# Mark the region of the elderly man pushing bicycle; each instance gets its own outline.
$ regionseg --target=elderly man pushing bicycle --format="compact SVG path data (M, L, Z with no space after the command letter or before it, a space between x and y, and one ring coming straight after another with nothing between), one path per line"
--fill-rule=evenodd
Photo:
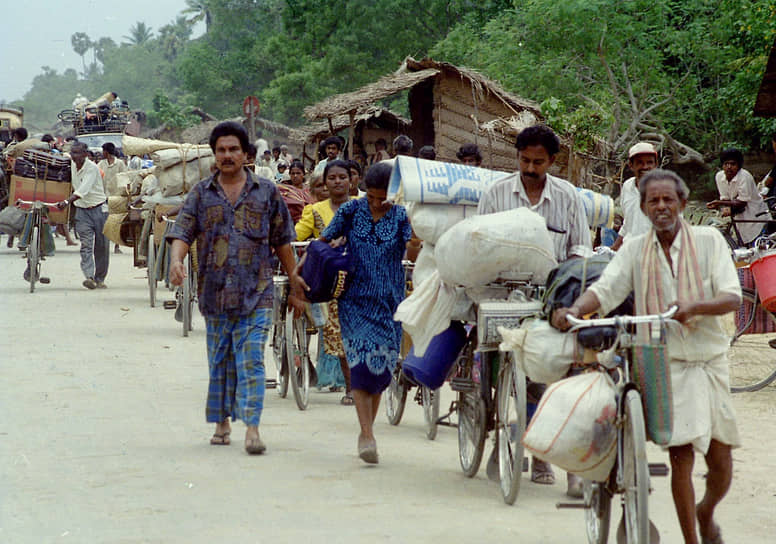
M563 330L568 328L567 315L578 317L600 310L604 315L619 305L635 289L637 314L657 314L676 304L679 309L674 317L682 326L670 326L667 339L673 394L673 435L668 446L672 468L672 493L686 544L697 544L696 518L702 543L722 544L720 528L713 520L714 509L728 491L732 478L731 448L739 446L740 440L729 388L727 352L730 339L724 330L721 316L737 309L741 301L741 290L725 239L715 228L702 226L692 227L679 216L686 205L689 192L683 180L672 171L654 170L644 175L639 184L641 207L652 223L652 228L648 233L628 239L597 281L569 307L556 310L552 319L554 326ZM708 467L705 495L696 506L692 477L695 449L703 453Z

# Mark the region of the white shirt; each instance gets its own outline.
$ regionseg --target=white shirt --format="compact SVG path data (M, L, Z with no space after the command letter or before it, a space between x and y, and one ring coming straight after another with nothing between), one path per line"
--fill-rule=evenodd
M107 159L104 159L99 162L97 166L105 174L103 179L105 191L107 195L124 196L124 187L119 188L117 185L117 176L119 173L127 171L127 166L123 161L115 157L112 165L108 163Z
M257 157L262 157L264 153L264 151L270 149L266 140L262 138L258 138L255 142L255 145L257 149Z
M553 241L555 257L559 263L573 256L589 256L592 252L592 244L584 205L575 187L567 181L547 174L543 191L536 205L531 204L521 180L520 172L518 172L494 184L481 197L478 207L478 214L496 213L522 207L527 207L544 217L548 226L565 231L563 234L549 231L550 237Z
M646 282L646 271L642 260L644 243L659 244L656 234L646 234L629 237L595 283L590 288L596 295L601 305L601 314L612 312L634 289L641 289ZM721 234L715 227L693 225L692 229L703 286L704 297L709 300L723 293L741 295L741 288L728 246ZM688 326L672 325L668 327L667 345L671 360L691 362L704 362L727 353L730 339L723 326L722 316L707 316L695 316L695 321ZM672 262L670 266L660 246L656 250L660 265L661 286L667 303L677 300L678 277L676 271L681 245L681 237L677 235L669 251ZM646 314L645 309L636 307L636 314Z
M652 225L649 219L643 212L640 205L640 195L634 176L624 182L620 197L620 204L623 214L623 224L618 234L624 238L629 235L633 236L643 234L649 231Z
M735 215L735 219L751 220L758 219L770 219L767 206L758 191L753 176L746 170L741 168L731 181L727 180L724 171L720 171L714 176L721 200L738 200L746 202L746 208L741 212ZM741 223L736 225L742 239L745 244L752 242L761 232L765 223Z
M79 199L75 200L74 205L80 208L92 208L102 203L107 211L106 197L101 174L97 165L86 158L80 170L77 169L75 162L71 162L71 177L75 195L79 196Z

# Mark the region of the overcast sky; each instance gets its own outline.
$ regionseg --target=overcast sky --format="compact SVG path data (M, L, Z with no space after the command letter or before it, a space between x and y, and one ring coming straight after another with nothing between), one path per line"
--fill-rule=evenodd
M33 78L40 73L42 66L50 66L61 74L67 67L82 71L81 58L73 51L70 39L75 32L85 32L93 41L105 35L120 44L136 21L144 21L155 33L158 29L173 20L186 7L185 0L132 0L126 3L91 0L38 0L34 2L19 0L0 0L0 34L2 41L0 52L0 102L21 99L29 89ZM205 26L201 23L196 26L193 38L202 34Z

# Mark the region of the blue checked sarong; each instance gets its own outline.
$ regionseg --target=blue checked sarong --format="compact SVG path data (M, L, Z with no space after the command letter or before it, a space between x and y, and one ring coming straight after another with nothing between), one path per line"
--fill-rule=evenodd
M272 308L258 308L246 317L230 318L224 315L205 316L207 333L207 347L210 375L206 409L206 420L210 423L220 423L230 416L233 420L241 419L249 426L259 426L265 391L265 371L263 357L264 348L272 318Z

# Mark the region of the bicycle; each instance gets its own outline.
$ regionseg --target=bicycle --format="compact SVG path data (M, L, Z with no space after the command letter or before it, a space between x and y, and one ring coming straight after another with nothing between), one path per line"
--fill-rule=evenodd
M733 393L759 391L776 380L776 365L773 360L772 350L776 348L776 315L764 307L760 301L756 282L752 279L752 288L742 286L742 304L737 314L736 330L730 341L729 362L730 388ZM738 267L747 266L761 258L768 252L776 248L776 233L758 239L753 248L740 248L733 251L733 258ZM770 337L767 341L751 338L751 336L770 333Z
M192 251L194 247L193 245L185 256L183 262L186 272L186 276L180 286L175 287L175 301L166 301L164 304L165 309L176 309L176 320L180 319L182 326L182 335L187 338L193 329L192 318L193 309L197 299L197 272L192 262ZM155 300L156 283L155 274L151 274L151 270L149 267L149 286L152 296ZM169 227L176 221L163 216ZM149 248L149 255L154 252Z
M40 276L42 237L43 229L48 228L47 224L44 220L44 216L43 211L44 207L52 207L56 208L57 202L51 203L39 201L27 201L19 199L15 203L31 206L29 214L31 214L30 221L30 230L29 239L26 250L27 269L25 273L25 279L30 283L30 293L34 293L36 281L45 284L51 283L49 278Z
M533 284L528 280L500 280L487 286L491 293L500 293L500 298L481 301L477 304L477 322L472 328L454 366L455 373L450 380L451 389L457 393L457 399L452 402L447 415L439 417L439 425L453 425L446 421L453 413L457 414L459 461L463 472L468 478L476 475L482 460L486 438L490 430L495 430L494 454L497 458L498 475L493 477L499 480L502 497L506 504L513 504L519 492L523 469L523 446L521 441L526 425L526 377L513 359L511 354L497 351L501 338L497 331L497 326L518 327L524 319L539 314L541 310L540 298L544 288Z
M631 332L632 326L659 326L659 339L663 342L666 322L678 311L675 305L664 313L657 315L629 316L584 320L568 316L568 320L572 327L569 332L576 333L576 343L588 353L595 353L596 362L591 365L595 372L616 372L616 396L617 412L615 420L617 436L614 466L605 481L599 482L585 480L583 484L583 504L573 503L559 503L557 507L585 508L586 535L590 544L606 544L609 536L611 511L611 500L615 494L620 494L623 516L618 529L618 542L640 544L659 541L657 530L648 518L648 501L650 490L650 476L667 475L669 469L664 463L648 464L646 452L646 428L640 393L631 376L633 338ZM580 336L579 331L596 327L587 334Z
M301 314L298 318L294 318L293 309L288 303L289 290L289 280L279 263L273 278L274 297L273 304L273 322L270 339L270 344L277 371L276 383L269 382L270 387L277 387L280 398L286 398L290 382L298 410L306 410L309 404L309 393L314 381L314 372L310 355L311 336L319 332L306 312ZM298 253L306 248L309 242L291 242L292 246Z
M413 400L423 408L424 422L427 439L432 440L436 439L440 405L440 389L434 390L410 380L402 371L402 363L410 351L411 341L408 336L403 334L399 357L391 378L391 382L386 391L385 409L387 419L391 425L398 425L402 419L409 390L416 386L418 386ZM405 296L412 293L412 273L414 269L414 262L405 259L402 263L405 275Z

